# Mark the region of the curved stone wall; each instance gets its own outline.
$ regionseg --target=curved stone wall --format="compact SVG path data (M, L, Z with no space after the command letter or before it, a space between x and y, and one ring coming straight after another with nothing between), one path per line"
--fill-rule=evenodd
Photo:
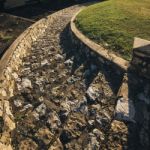
M0 61L0 125L3 124L1 128L2 128L1 132L0 133L0 147L3 149L8 149L6 150L12 149L11 144L11 140L10 136L11 132L15 127L14 118L11 112L11 107L10 107L8 99L14 95L15 78L16 80L17 76L17 72L19 72L19 69L22 65L22 59L26 56L30 54L32 44L37 38L43 34L48 25L49 24L55 22L55 20L60 13L64 13L68 9L64 9L62 10L57 12L47 17L40 20L31 26L20 35L8 49L3 56Z
M72 41L80 50L85 52L88 57L95 55L96 56L98 61L102 63L106 63L111 65L118 68L116 69L124 72L127 72L128 68L129 62L118 56L108 50L97 44L89 39L78 30L75 24L75 20L77 15L79 14L81 10L72 18L70 28L70 30Z
M12 96L13 96L14 82L15 79L17 74L15 73L19 71L19 66L23 65L22 64L22 58L28 55L29 51L31 47L32 42L33 42L45 31L48 21L48 19L42 19L34 24L30 27L17 38L14 42L8 49L5 53L0 61L0 116L3 123L4 124L2 130L0 141L0 147L3 149L12 149L10 143L10 132L15 128L15 124L13 120L13 116L11 112L11 107L10 109L8 98Z

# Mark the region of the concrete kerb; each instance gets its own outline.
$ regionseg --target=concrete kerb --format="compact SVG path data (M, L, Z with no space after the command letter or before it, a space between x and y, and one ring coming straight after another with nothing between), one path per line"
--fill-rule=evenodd
M11 109L9 105L9 98L13 96L14 94L15 77L14 74L19 71L19 66L23 65L22 64L22 58L28 55L29 51L29 49L31 46L32 42L33 42L45 31L47 23L47 19L43 19L39 21L32 25L23 32L13 43L8 49L2 57L0 61L0 117L2 117L4 122L3 129L3 131L0 137L0 144L2 149L6 148L7 149L12 149L11 145L10 144L11 140L10 139L10 132L15 128L15 124L13 114L11 113ZM6 141L2 140L5 138L6 135L7 137Z
M118 56L112 52L104 48L100 45L99 45L91 40L81 33L82 32L78 30L75 24L75 22L77 15L84 9L82 9L74 15L71 20L70 25L70 31L72 36L73 34L72 39L73 43L80 45L84 45L86 48L84 49L88 49L87 48L91 51L95 53L98 57L102 58L102 60L106 61L115 65L119 67L117 68L120 68L123 72L127 72L129 64L129 61L126 60ZM74 42L74 41L78 41L79 42Z

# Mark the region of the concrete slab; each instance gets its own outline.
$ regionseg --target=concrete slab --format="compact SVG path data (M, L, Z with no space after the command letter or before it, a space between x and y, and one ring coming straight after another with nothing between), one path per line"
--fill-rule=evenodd
M150 41L143 39L135 37L134 42L133 49L133 53L135 53L137 55L145 57L150 57Z

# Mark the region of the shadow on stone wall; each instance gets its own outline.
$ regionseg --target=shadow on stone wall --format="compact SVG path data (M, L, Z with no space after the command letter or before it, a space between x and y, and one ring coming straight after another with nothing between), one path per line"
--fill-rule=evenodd
M148 150L150 147L150 104L150 81L141 77L140 78L137 74L131 73L133 74L129 73L128 76L128 80L129 100L132 100L133 102L131 105L129 102L129 119L132 115L133 117L133 110L132 110L133 108L135 113L134 116L134 121L132 122L127 122L128 130L128 149L135 150ZM132 105L134 106L131 106Z
M116 94L121 84L122 79L123 77L123 73L115 71L113 68L111 68L109 64L100 64L97 58L97 56L93 55L94 56L89 56L89 54L85 51L83 46L83 48L73 44L70 36L69 27L69 23L66 28L63 31L60 36L60 45L62 46L63 52L66 56L66 60L68 59L72 59L73 61L73 66L71 69L71 74L73 74L82 64L84 67L84 74L83 79L85 79L86 88L88 88L93 81L96 76L101 72L105 77L108 82L109 85L114 93ZM92 73L89 72L92 71Z

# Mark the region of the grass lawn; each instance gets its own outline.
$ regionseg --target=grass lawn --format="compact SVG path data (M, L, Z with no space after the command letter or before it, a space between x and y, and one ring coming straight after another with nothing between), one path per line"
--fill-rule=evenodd
M80 31L86 35L88 37L93 40L97 43L102 45L114 51L125 59L130 60L132 51L134 37L138 37L150 40L150 0L106 0L93 5L88 7L81 12L77 17L76 21L76 25Z

